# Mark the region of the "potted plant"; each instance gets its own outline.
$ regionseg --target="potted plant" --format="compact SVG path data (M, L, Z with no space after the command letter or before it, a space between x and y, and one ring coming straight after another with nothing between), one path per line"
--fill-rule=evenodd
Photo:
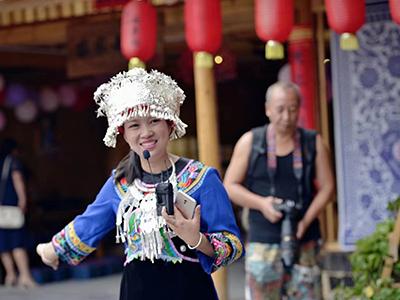
M354 286L346 287L342 284L336 289L335 300L342 300L352 299L362 300L391 300L400 299L400 285L395 283L400 280L400 260L394 263L393 268L392 277L385 280L380 279L382 272L388 253L389 247L388 234L394 230L397 214L400 204L400 197L394 201L389 203L387 209L392 212L387 220L381 223L377 224L375 233L357 242L356 243L356 249L350 256L352 267Z

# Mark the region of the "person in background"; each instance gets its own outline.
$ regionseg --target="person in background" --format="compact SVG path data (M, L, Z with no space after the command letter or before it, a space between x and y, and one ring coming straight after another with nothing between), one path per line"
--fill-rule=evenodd
M6 273L5 280L5 285L8 286L33 287L37 284L32 277L29 266L29 261L24 242L27 240L26 224L22 228L16 229L0 229L0 257ZM14 206L18 206L24 214L26 213L27 205L27 201L26 186L21 163L18 157L18 145L13 139L7 139L2 142L0 150L1 173L5 172L7 175L2 181L4 186L1 200L1 205ZM14 265L16 265L19 273L19 278Z
M117 135L122 133L131 150L112 173L95 200L82 215L78 216L61 231L54 236L51 242L38 245L37 251L45 264L57 269L60 260L76 265L96 249L101 238L109 231L117 226L117 241L124 241L126 258L120 292L120 299L151 300L165 299L170 300L209 300L218 299L210 274L220 268L240 258L243 254L243 247L229 199L216 170L192 159L177 156L167 152L168 140L183 137L186 126L179 117L180 107L185 98L184 93L170 77L157 71L147 72L139 67L129 71L118 74L107 83L100 86L95 93L95 101L100 106L98 114L107 116L109 125L104 141L107 146L115 147ZM173 214L167 214L164 206L161 216L157 210L157 197L155 187L162 182L172 183L173 199L179 190L194 198L197 203L193 218L185 218L179 208L175 204Z
M285 294L290 299L321 299L320 271L317 265L317 256L322 243L318 220L318 216L330 200L334 189L334 180L328 151L322 140L321 136L314 131L297 128L300 103L300 94L296 85L292 83L278 82L269 87L266 94L265 112L270 121L267 125L253 129L242 136L236 144L230 163L225 175L224 184L231 200L238 205L249 209L248 219L249 225L247 252L245 265L246 275L246 300L282 299ZM282 252L280 248L282 219L283 213L274 208L274 204L281 204L290 198L297 204L301 203L302 207L297 216L297 229L296 236L299 241L299 258L290 270L285 270L281 257ZM318 186L317 192L314 184L315 179Z

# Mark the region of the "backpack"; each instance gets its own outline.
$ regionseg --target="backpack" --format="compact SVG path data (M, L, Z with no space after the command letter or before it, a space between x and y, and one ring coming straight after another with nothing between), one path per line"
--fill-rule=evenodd
M252 129L253 135L252 145L252 149L249 158L248 171L247 169L245 184L246 188L250 190L253 182L253 173L258 160L260 156L266 155L267 151L267 147L264 148L263 144L266 137L268 124L258 127ZM303 172L305 177L309 178L311 175L314 180L315 178L315 173L312 167L316 154L316 138L317 132L314 130L309 130L301 128L297 128L300 132L301 138L301 142L303 158L308 162L308 167ZM249 227L248 220L248 208L244 208L242 214L242 222L243 226L247 231ZM313 187L307 185L305 191L308 193L312 193ZM314 172L312 175L309 173ZM267 143L268 146L268 140Z

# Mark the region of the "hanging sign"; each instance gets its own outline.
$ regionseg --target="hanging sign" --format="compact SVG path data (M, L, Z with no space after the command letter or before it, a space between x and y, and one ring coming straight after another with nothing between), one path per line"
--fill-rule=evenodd
M67 74L69 78L73 78L105 74L114 74L127 69L127 61L122 55L120 49L120 20L113 21L86 23L74 23L69 25L67 34L68 42Z

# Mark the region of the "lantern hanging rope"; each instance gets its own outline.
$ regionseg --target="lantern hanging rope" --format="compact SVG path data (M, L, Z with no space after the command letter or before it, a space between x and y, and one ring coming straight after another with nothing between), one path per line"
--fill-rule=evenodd
M275 60L284 58L284 49L283 44L289 37L294 25L294 5L293 0L255 0L255 24L257 36L266 43L265 50L265 55L267 59Z
M213 54L219 50L222 42L222 16L220 0L187 0L185 3L184 16L185 14L185 35L187 44L191 51L196 52L195 64L202 67L213 68Z
M145 63L153 57L155 52L157 37L157 12L153 5L145 1L131 1L124 6L121 17L121 51L123 55L129 62L129 69L137 67L145 68L146 64Z
M337 33L341 34L340 39L341 49L346 50L356 50L359 48L358 41L356 36L356 32L362 27L365 22L366 15L365 6L365 0L325 0L326 11L329 27Z

